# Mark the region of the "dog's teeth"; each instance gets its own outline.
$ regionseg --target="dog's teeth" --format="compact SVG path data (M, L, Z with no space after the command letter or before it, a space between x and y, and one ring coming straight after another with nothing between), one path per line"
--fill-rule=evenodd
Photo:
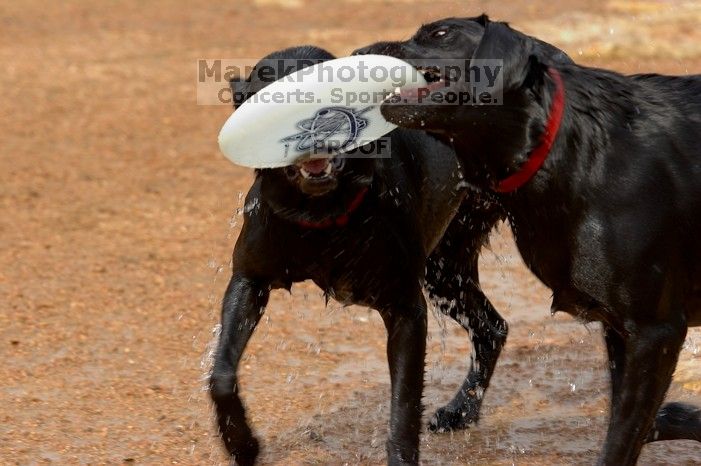
M308 178L310 177L310 173L306 170L304 168L300 168L300 172L304 178Z
M333 168L332 163L329 162L325 168L324 171L324 173L328 175L331 174Z

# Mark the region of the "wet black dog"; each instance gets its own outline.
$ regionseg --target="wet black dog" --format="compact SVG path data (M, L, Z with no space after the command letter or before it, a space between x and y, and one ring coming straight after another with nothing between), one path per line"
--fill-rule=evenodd
M400 129L390 132L390 158L359 158L308 159L287 168L258 170L254 184L246 197L244 223L233 254L233 275L223 300L222 329L210 383L221 435L229 454L240 464L253 464L260 447L247 423L237 386L237 365L246 344L260 318L272 288L290 288L293 283L311 279L328 295L341 302L373 307L381 313L388 332L387 350L392 389L388 457L389 464L414 464L418 462L427 316L422 290L424 283L432 300L437 301L441 310L462 324L471 334L476 361L452 402L437 412L432 428L450 428L477 421L481 401L507 333L507 325L479 289L477 270L478 253L493 226L502 217L501 210L472 194L465 200L465 188L460 186L460 171L455 154L448 146L420 131ZM326 51L313 47L297 47L269 55L257 67L283 59L297 59L297 67L332 58ZM235 85L239 103L268 84L255 73L244 82Z
M530 269L554 292L553 311L563 310L587 321L602 321L609 356L612 391L610 421L599 463L618 466L635 463L644 442L667 439L701 439L701 411L692 406L672 402L660 408L671 379L688 327L701 323L701 76L624 75L556 61L540 42L484 16L470 20L444 20L424 27L408 42L377 44L361 51L422 58L493 59L503 59L502 85L492 91L501 104L436 105L445 94L471 90L469 78L434 91L426 101L432 105L415 105L419 99L407 93L408 100L396 99L382 107L384 117L407 128L423 128L454 144L467 180L491 193L506 210L522 257Z

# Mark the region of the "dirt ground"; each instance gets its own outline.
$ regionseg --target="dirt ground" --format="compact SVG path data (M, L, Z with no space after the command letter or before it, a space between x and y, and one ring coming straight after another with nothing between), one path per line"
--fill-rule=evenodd
M251 183L251 171L231 165L217 150L216 135L230 108L196 105L196 59L258 57L272 50L304 43L319 44L341 55L375 40L407 37L422 22L453 15L490 14L566 49L578 61L629 72L701 73L701 4L696 1L526 1L520 2L335 0L179 1L175 0L73 1L6 0L0 3L0 206L0 464L224 464L204 386L213 329L229 271L229 255L240 227L241 196ZM382 464L390 385L384 355L384 330L378 317L367 309L325 304L319 290L305 283L295 287L291 296L277 291L241 365L242 393L264 448L260 464ZM604 434L608 384L598 325L583 326L565 315L549 316L549 293L523 268L506 227L500 229L482 260L485 291L510 322L512 332L485 401L483 421L468 432L422 436L423 464L584 464L593 462ZM449 399L467 369L469 346L464 331L434 315L431 319L426 401L428 415ZM701 404L701 331L691 330L668 398ZM701 445L689 442L646 445L640 464L700 464Z

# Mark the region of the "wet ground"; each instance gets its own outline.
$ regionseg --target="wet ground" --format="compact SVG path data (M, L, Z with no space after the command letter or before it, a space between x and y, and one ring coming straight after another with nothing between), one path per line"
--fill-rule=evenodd
M25 0L0 4L0 122L0 242L0 464L223 464L225 460L213 428L210 405L202 387L221 294L229 275L228 258L240 225L236 210L252 179L250 171L230 165L218 152L215 135L231 110L195 104L195 65L197 58L255 58L277 48L313 42L341 55L374 40L406 37L422 22L450 15L473 15L483 11L564 48L578 61L628 72L700 73L701 5L695 1L479 2L387 2L378 0L213 2L168 0L107 2L95 0L52 2ZM261 464L382 464L389 383L384 356L384 331L378 316L366 309L325 304L318 289L302 284L290 295L277 291L241 365L242 391L254 425L264 444ZM549 294L522 266L506 228L500 229L482 260L485 291L511 323L511 334L485 401L482 423L466 432L422 436L423 464L591 464L604 435L608 383L598 325L585 327L565 315L549 316ZM439 317L430 317L431 335L425 401L428 415L451 397L467 368L469 346L464 331ZM701 331L691 330L668 398L701 404ZM640 464L699 464L701 445L682 441L646 446Z

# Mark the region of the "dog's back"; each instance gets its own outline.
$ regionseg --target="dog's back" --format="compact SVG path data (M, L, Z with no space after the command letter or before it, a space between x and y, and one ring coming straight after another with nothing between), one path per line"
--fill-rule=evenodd
M386 188L384 198L394 195L396 201L401 199L421 237L425 254L430 253L437 245L464 198L465 189L460 187L460 170L456 155L450 147L421 131L399 128L384 138L391 143L387 152L372 160L356 162L355 157L363 157L357 149L349 153L346 168L357 168L360 163L370 162L378 183L382 183ZM263 184L276 189L264 189L267 202L274 205L278 214L285 211L291 219L295 211L302 217L324 215L331 202L324 203L324 196L302 199L290 195L290 190L283 190L283 177L275 176L279 170L257 170L258 178L251 191L258 192ZM313 46L301 46L270 53L255 66L262 71L266 68L281 70L280 63L291 68L298 69L335 58L329 52ZM282 76L260 73L254 71L248 78L231 81L235 107L239 106L248 98ZM300 212L299 205L303 205L308 212ZM343 191L344 186L335 191Z
M460 185L461 176L458 161L453 151L444 144L420 131L398 128L390 134L392 158L382 158L377 160L378 169L383 173L388 185L400 186L403 180L412 180L411 207L415 214L415 219L422 236L426 253L430 253L439 242L465 196L465 190Z
M641 147L639 152L630 154L636 161L635 168L646 171L651 180L656 180L657 189L662 189L661 184L666 184L669 196L660 200L675 218L680 228L679 240L689 242L686 250L696 257L695 273L701 272L701 244L695 240L701 228L701 147L701 75L681 76L672 76L653 74L641 74L630 77L637 86L633 88L636 98L634 111L646 118L636 118L640 123L636 130L640 136L635 140ZM644 153L648 163L643 163Z
M701 76L669 76L654 74L642 74L627 76L611 71L575 65L560 65L559 69L567 82L565 124L572 124L575 129L571 141L580 140L579 146L569 143L571 148L590 147L586 157L578 156L578 150L563 152L561 169L573 174L568 195L575 205L579 199L587 199L587 204L603 211L614 212L621 216L631 216L631 221L622 222L616 234L611 231L611 241L627 242L629 250L634 243L639 248L646 248L649 241L659 241L667 245L681 245L690 260L686 269L690 275L697 276L701 268L701 244L696 239L701 228L701 104ZM630 241L642 235L632 219L647 217L646 225L649 236L646 241ZM552 195L544 191L543 199ZM623 229L622 225L630 225L630 229Z
M677 140L681 138L693 144L693 148L697 155L701 156L698 149L701 138L701 75L675 76L652 74L641 74L629 77L638 85L636 91L641 99L659 114L659 118L653 118L653 120L667 130L670 136Z

